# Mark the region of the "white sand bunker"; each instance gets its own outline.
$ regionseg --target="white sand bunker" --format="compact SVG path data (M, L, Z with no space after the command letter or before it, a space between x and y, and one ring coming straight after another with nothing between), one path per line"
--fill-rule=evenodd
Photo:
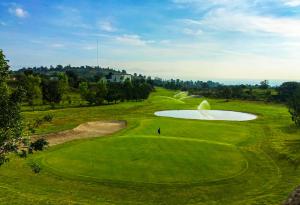
M107 135L112 134L126 127L126 122L124 121L98 121L94 122L89 122L82 124L71 130L68 130L56 133L46 134L48 135L36 136L32 137L32 140L35 140L40 137L45 137L49 143L50 146L63 143L77 139L90 138L95 137L99 137Z
M155 112L155 116L168 117L185 119L206 120L213 120L232 121L246 121L253 120L257 118L257 116L252 114L239 112L232 111L214 110L169 110L165 111L161 111Z

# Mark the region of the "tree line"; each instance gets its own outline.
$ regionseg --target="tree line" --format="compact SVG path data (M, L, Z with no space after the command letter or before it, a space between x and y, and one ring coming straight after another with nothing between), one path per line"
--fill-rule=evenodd
M121 83L110 83L104 80L100 80L96 83L82 82L79 84L79 88L82 99L83 99L89 102L89 104L102 105L104 102L109 103L116 103L119 101L126 101L135 100L135 101L147 99L150 93L154 88L151 84L144 79L134 79L132 80L127 80Z
M154 82L155 85L164 87L170 89L188 91L189 95L195 95L200 97L217 98L224 99L228 101L232 99L249 100L262 101L266 102L281 103L285 104L288 108L292 118L296 125L300 127L300 82L284 82L279 86L275 87L271 87L266 79L262 81L257 85L223 85L219 83L211 81L204 82L202 81L182 81L178 79L173 81L173 79L169 80L155 79Z
M44 69L43 73L39 72L35 72L31 68L27 69L23 68L22 71L19 71L13 74L10 83L9 83L11 87L22 87L25 92L25 96L21 99L33 108L38 100L42 100L42 104L49 104L53 107L58 104L64 99L71 103L72 99L69 92L79 93L82 101L87 101L89 105L99 105L133 100L136 101L147 99L150 93L155 88L152 80L150 77L134 74L131 79L118 82L110 82L110 78L113 74L118 73L120 74L118 71L110 72L106 75L101 72L101 78L96 81L92 78L83 78L77 73L71 70L51 72L50 76ZM121 74L127 74L123 70Z

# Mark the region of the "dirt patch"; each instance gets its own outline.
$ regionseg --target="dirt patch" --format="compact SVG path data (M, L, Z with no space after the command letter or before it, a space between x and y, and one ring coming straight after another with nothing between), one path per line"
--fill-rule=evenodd
M292 192L287 200L283 205L300 205L300 186L298 187Z
M34 136L31 138L33 141L41 137L45 137L49 143L50 146L60 144L77 139L82 139L86 138L99 137L107 135L112 134L126 127L126 122L124 121L97 121L95 122L89 122L82 124L71 130L62 131L62 132L48 134L40 136Z

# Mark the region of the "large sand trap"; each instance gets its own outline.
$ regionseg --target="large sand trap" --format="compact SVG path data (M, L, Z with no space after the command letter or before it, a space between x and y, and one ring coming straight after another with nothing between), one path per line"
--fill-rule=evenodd
M36 136L32 137L32 140L36 140L40 137L45 137L49 144L51 146L63 143L77 139L90 138L94 137L98 137L107 135L112 134L126 127L126 122L124 121L98 121L94 122L89 122L82 124L71 130L62 131L62 132L48 134L40 136Z

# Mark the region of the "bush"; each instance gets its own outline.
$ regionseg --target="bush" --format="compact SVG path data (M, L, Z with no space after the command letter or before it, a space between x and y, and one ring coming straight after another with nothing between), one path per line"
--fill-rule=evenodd
M4 163L9 161L9 158L8 157L4 155L0 155L0 165L4 164Z
M292 119L299 128L300 126L300 88L298 88L292 95L289 99L287 104L288 104L289 111L291 115Z
M33 172L37 174L38 173L40 173L41 169L40 165L34 162L35 163L30 164L30 166Z
M54 117L52 114L48 114L43 117L43 121L48 122L52 122L52 121Z
M46 146L49 144L48 141L47 141L43 138L41 138L35 141L36 142L31 143L30 148L31 149L35 151L42 151L45 147Z
M44 122L50 122L52 121L54 116L52 114L48 114L46 115L41 119L39 118L35 119L34 123L32 124L28 124L28 129L33 135L36 131L36 128L40 127Z
M19 155L21 158L26 158L27 157L27 153L26 150L21 150L21 153L20 151Z
M33 128L37 128L43 124L43 119L41 119L37 118L37 120L36 118L33 126L35 127Z

